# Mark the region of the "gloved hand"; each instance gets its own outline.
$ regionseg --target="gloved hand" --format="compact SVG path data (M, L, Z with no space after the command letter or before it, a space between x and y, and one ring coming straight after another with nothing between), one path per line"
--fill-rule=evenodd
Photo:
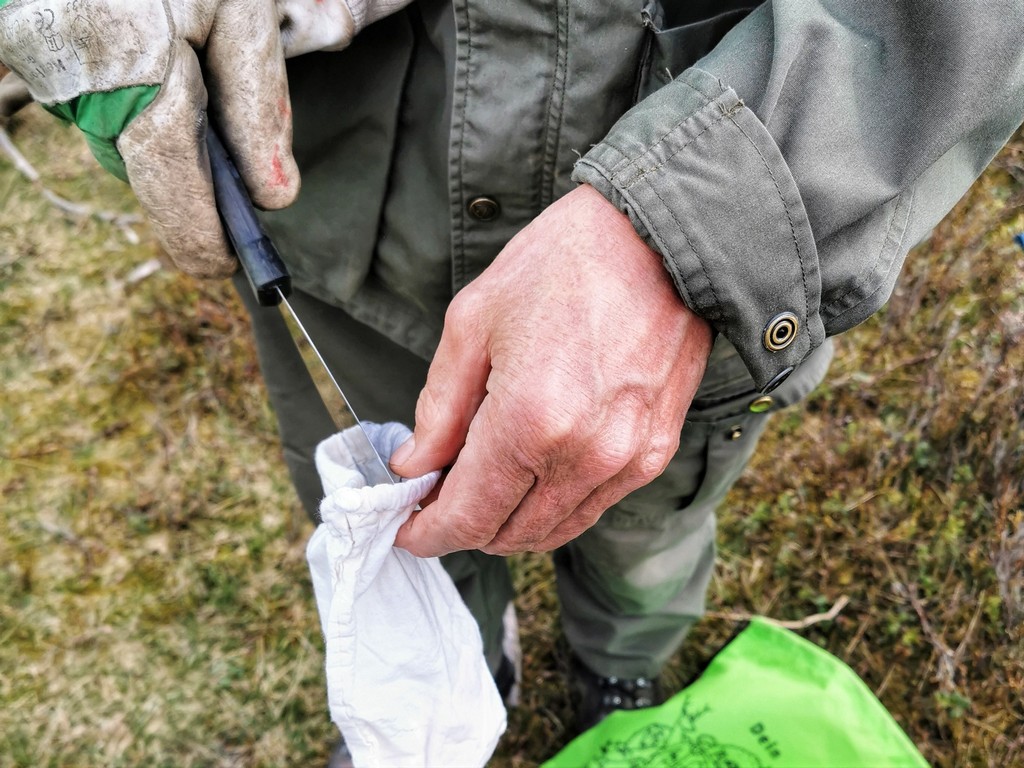
M271 209L287 206L298 193L299 175L291 153L291 116L275 0L19 0L0 0L0 60L21 77L34 98L51 111L77 124L102 165L130 183L168 254L183 271L202 277L227 276L237 269L216 213L205 146L206 106L234 157L255 204Z
M289 57L318 50L339 50L347 46L355 35L366 26L392 13L409 4L412 0L278 0L277 4L280 17L281 36L285 54Z

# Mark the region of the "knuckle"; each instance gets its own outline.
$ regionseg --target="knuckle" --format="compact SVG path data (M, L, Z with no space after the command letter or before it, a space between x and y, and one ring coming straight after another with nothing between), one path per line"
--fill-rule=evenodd
M527 416L524 426L531 434L534 443L540 448L548 452L563 452L571 449L586 437L585 420L577 407L555 395L538 401L532 412Z
M520 534L503 528L493 535L480 549L488 554L506 556L520 553L527 550L528 545Z
M541 521L534 519L524 521L519 519L522 515L518 513L510 517L511 522L498 531L488 543L486 550L489 554L510 555L526 552L537 551L535 547L544 539L548 529Z
M483 546L479 548L482 553L489 555L499 557L508 557L521 553L513 548L490 544L492 545Z
M446 542L455 550L466 550L481 549L490 544L494 537L493 531L480 521L464 518L457 524L452 526Z
M580 527L578 531L576 525L568 526L564 524L547 535L543 540L533 543L528 551L535 553L547 553L555 550L577 537L581 533L589 526Z
M613 435L601 441L594 450L591 461L592 469L598 476L613 477L629 466L633 462L635 454L635 446L633 440L626 435Z
M678 449L679 438L677 434L673 437L664 436L660 438L653 439L634 463L636 479L643 485L649 483L662 474L668 466Z
M528 550L514 543L502 540L501 537L497 537L485 545L480 547L481 551L487 554L497 556L512 556Z
M469 289L463 289L456 294L450 302L445 315L445 326L447 330L463 331L474 324L482 309L482 302L476 291Z
M537 551L541 552L553 550L577 538L593 526L604 512L603 503L599 504L588 504L579 508L574 515L566 520L547 536L544 541L540 542Z
M521 548L521 552L527 553L543 554L554 550L561 546L564 542L546 538L543 541L531 542Z
M441 344L446 344L457 350L464 350L480 346L487 338L488 312L487 300L483 293L470 286L457 293L450 302L445 312Z
M530 552L543 552L548 550L543 546L544 539L534 539L515 536L505 536L500 534L480 549L488 554L503 556L510 556Z

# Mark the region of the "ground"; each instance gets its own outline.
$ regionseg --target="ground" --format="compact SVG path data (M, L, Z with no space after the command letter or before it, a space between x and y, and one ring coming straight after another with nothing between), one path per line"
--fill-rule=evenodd
M228 284L196 282L154 262L160 255L125 186L101 173L74 132L33 109L10 129L17 145L43 176L34 184L0 157L0 711L0 766L314 766L321 763L334 736L325 702L321 640L303 552L310 529L290 488L241 309ZM799 632L852 665L933 764L940 766L1024 765L1024 344L1024 256L1012 237L1024 228L1024 139L1011 143L930 239L911 254L893 299L881 313L841 338L830 378L803 406L776 416L755 460L721 511L720 558L705 620L682 649L667 675L671 687L689 678L752 612L796 622L849 599L834 620L814 622ZM525 654L524 694L493 764L503 766L535 765L563 745L569 723L549 561L542 555L514 559ZM48 189L93 210L67 211L48 199Z

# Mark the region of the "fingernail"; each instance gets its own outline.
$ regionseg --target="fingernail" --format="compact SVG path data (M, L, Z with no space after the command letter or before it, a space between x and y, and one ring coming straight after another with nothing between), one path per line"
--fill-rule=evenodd
M415 449L415 440L414 436L410 436L404 443L398 447L391 457L390 464L394 467L398 467L405 463L411 456Z

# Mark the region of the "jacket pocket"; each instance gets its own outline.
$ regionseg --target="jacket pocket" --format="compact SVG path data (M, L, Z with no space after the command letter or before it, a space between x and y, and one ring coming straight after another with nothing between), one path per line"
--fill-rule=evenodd
M636 83L635 102L643 99L669 82L713 49L728 31L760 3L753 0L732 0L711 4L715 9L701 7L706 4L651 0L641 11L641 17L647 32Z

